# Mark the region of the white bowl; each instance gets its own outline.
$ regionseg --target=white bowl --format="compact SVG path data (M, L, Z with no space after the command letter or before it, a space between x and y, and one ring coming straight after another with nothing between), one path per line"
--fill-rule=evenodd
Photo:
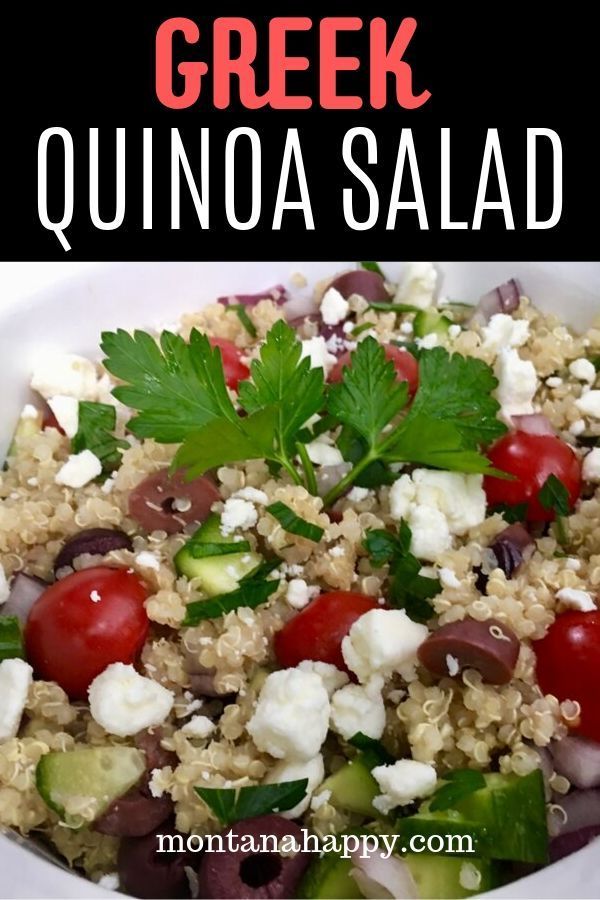
M302 272L312 285L318 279L355 264L353 262L126 263L100 266L18 303L0 305L0 381L3 395L0 454L4 454L21 407L28 398L28 377L39 348L51 346L94 356L98 354L99 333L104 329L169 325L182 313L210 302L218 295L259 290L277 283L288 283L293 272ZM452 298L475 302L480 294L511 277L518 277L537 306L560 314L576 327L584 327L600 310L600 263L529 263L517 262L469 263L439 262L443 293ZM22 840L0 835L0 896L4 898L84 898L117 896L64 870L31 851ZM484 896L531 898L596 898L600 896L600 842L595 843L554 865ZM381 263L391 278L402 268L399 263Z

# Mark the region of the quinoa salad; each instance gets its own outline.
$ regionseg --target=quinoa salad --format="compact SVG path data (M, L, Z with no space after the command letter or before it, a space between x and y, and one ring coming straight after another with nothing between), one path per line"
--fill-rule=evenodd
M257 294L226 296L186 314L170 328L104 332L95 360L60 347L38 358L31 376L32 401L22 410L0 479L0 824L30 837L91 881L139 898L465 898L515 880L583 847L600 834L600 316L583 335L535 307L524 286L511 279L481 297L442 297L432 263L408 263L399 284L389 282L377 263L366 262L310 287L301 276ZM192 852L186 838L231 833L274 839L277 851ZM474 853L414 849L414 841L447 834L471 836ZM331 836L374 835L376 848L366 857L336 852ZM285 850L284 841L310 834L321 851ZM173 837L171 852L158 854L158 835ZM399 835L393 854L384 852L383 835Z

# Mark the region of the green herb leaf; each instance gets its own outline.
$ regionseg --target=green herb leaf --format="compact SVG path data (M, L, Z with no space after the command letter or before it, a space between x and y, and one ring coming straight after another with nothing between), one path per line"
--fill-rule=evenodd
M309 357L301 358L302 346L294 330L283 321L278 321L270 330L260 352L260 359L253 361L251 365L252 381L243 381L239 387L240 403L247 413L252 414L267 408L275 411L274 441L276 449L288 456L293 456L297 434L311 416L320 411L323 405L324 385L323 368L311 368Z
M373 302L369 303L368 308L378 311L401 313L399 314L408 313L416 313L420 311L420 308L409 304L395 304L391 302L382 301L378 302Z
M307 794L308 778L276 784L265 784L236 788L222 788L194 787L195 791L215 814L223 826L227 827L239 821L271 813L283 812L294 808Z
M507 523L512 524L526 521L525 520L528 504L529 503L526 502L512 505L502 503L494 505L489 512L501 514Z
M359 343L351 358L351 365L345 369L342 382L331 386L328 401L328 411L341 422L360 434L366 440L370 450L375 448L383 428L404 408L408 399L408 383L397 381L395 368L392 362L387 360L383 346L372 337L368 337Z
M277 557L262 562L255 568L241 578L240 584L243 584L248 581L256 581L263 580L272 572L279 568L284 560Z
M292 509L280 501L278 501L266 507L267 512L274 516L277 520L287 532L300 536L317 543L320 541L324 533L324 529L314 523L310 523L295 514Z
M446 774L443 779L444 783L437 789L428 805L431 812L446 810L451 808L471 794L487 786L482 772L470 769L457 769Z
M253 338L257 338L257 331L248 314L243 304L230 304L224 307L227 312L231 311L235 312L240 322L244 328Z
M481 473L504 477L504 473L496 470L485 456L476 450L465 447L466 440L453 422L435 419L423 414L413 416L412 411L407 418L389 438L381 455L388 463L405 461L425 466L474 474Z
M354 338L358 336L365 331L375 327L375 323L371 322L365 322L356 326L352 329L351 334Z
M569 493L562 481L553 474L550 474L539 491L538 498L541 505L546 509L554 511L557 516L568 516L570 512L570 504Z
M114 406L107 404L84 401L80 401L78 407L79 418L77 432L71 442L71 448L75 454L88 449L100 459L104 471L110 471L120 465L122 456L118 449L126 449L130 446L127 441L115 437L113 433L116 426L116 410Z
M232 592L192 602L187 605L182 627L189 627L194 626L204 619L218 618L240 607L254 608L267 601L270 596L277 590L279 584L278 579L268 581L250 580L240 582L239 588Z
M159 344L151 335L138 330L132 334L120 329L116 332L105 332L102 336L102 349L106 356L104 363L107 369L126 384L114 389L113 395L140 413L130 421L129 428L137 437L144 438L149 437L163 443L178 443L213 420L237 421L237 414L226 389L220 349L211 347L207 337L193 330L188 344L182 337L166 331L161 334Z
M194 541L192 537L185 546L192 558L197 559L242 553L251 552L251 546L249 542L244 540L231 543L211 543L199 541Z
M385 277L383 272L381 268L377 262L371 262L368 261L364 262L359 263L362 269L369 271L374 272L384 277Z
M24 659L25 655L21 623L17 616L0 616L0 661L11 658L19 658Z
M354 747L361 751L363 761L371 769L379 765L388 765L396 761L394 757L388 752L380 741L369 737L361 732L358 732L349 739L348 743Z

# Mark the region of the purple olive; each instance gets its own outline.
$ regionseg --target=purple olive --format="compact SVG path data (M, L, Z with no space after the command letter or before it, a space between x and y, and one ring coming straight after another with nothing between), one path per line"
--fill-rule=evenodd
M295 896L295 889L310 860L310 853L302 851L292 856L283 856L274 852L255 852L239 849L235 851L227 849L225 853L208 852L203 855L198 872L199 892L202 898L244 898L250 900L257 898L287 898ZM299 844L303 845L303 831L298 825L280 816L266 815L242 821L222 832L226 849L228 841L227 834L237 835L237 843L243 846L251 842L247 838L253 838L254 850L261 846L263 837L272 839L266 844L269 851L274 839L278 842L286 836L292 836ZM236 842L232 835L231 842Z
M358 294L370 303L390 301L390 296L386 290L383 277L376 272L362 269L358 269L338 275L331 283L330 287L334 288L346 299L353 294Z
M64 567L71 566L75 558L83 554L98 555L104 556L112 551L121 549L132 550L132 543L130 537L120 530L104 528L92 528L81 531L67 540L55 559L54 568L55 572Z
M440 676L455 675L464 668L474 668L481 673L483 681L493 684L507 684L512 678L519 652L520 644L519 639L508 626L494 619L489 619L483 622L469 618L443 625L435 631L418 648L418 658L421 664L434 674Z
M503 571L507 579L511 579L521 565L532 554L534 547L534 541L527 529L520 523L514 523L509 526L499 533L489 548L492 558L492 566L499 568ZM487 589L488 575L479 567L477 572L476 587L482 593Z
M144 752L146 759L146 767L149 772L156 768L161 768L169 765L173 766L177 764L177 756L174 752L164 749L161 745L161 741L163 737L162 729L157 727L153 731L145 730L137 734L134 739L135 744L138 749Z
M173 814L173 802L170 796L165 794L160 797L153 797L149 791L147 774L143 779L142 785L134 787L124 795L113 802L102 816L97 819L94 824L94 829L103 834L124 837L141 837L153 832Z
M183 530L187 524L202 522L209 516L213 503L221 498L219 492L211 478L204 476L187 482L182 472L176 472L171 476L166 468L145 477L131 492L129 498L129 514L145 531L163 530L169 534L173 534Z
M121 890L143 900L166 900L166 898L190 898L189 882L184 868L193 864L192 855L189 851L159 852L158 834L151 834L140 838L125 838L120 842L117 861L117 867ZM159 833L164 836L181 837L184 848L187 835L180 835L171 827L163 827Z

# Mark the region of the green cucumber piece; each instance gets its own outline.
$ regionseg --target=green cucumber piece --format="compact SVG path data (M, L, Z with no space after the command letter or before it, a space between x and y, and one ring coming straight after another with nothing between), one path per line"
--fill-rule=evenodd
M425 309L418 312L415 316L413 323L414 333L415 337L421 338L430 333L434 332L440 334L445 334L453 323L451 319L434 309Z
M354 865L352 858L343 858L332 852L324 854L321 858L316 858L309 866L305 872L297 888L296 897L302 900L361 900L363 896L350 872Z
M435 834L470 835L473 839L473 849L478 856L530 863L546 863L548 859L548 836L543 778L540 770L535 770L526 776L504 775L493 773L485 775L486 786L457 802L454 808L431 812L427 801L421 805L416 815L399 820L397 824L399 833L407 839L414 835L430 836Z
M378 815L372 804L373 799L381 792L367 765L363 762L361 758L357 758L345 764L336 772L325 780L319 790L331 790L330 802L335 806L372 818Z
M36 787L46 805L57 813L68 826L77 828L97 818L109 807L112 802L124 794L139 781L146 768L145 754L135 748L120 746L107 746L79 749L62 752L51 752L41 757L36 769ZM66 811L81 800L90 802L85 804L85 814Z
M235 543L233 535L222 536L220 529L220 519L218 515L211 515L200 527L174 557L174 563L178 574L188 577L198 579L200 589L210 597L228 593L238 589L240 580L258 567L262 561L262 557L255 552L246 550L241 552L195 558L193 552L194 545L202 544L211 545L230 545Z
M499 864L492 861L471 856L467 859L453 856L408 853L404 858L417 887L419 900L460 900L492 889L503 883ZM476 872L472 872L476 879L478 871L480 878L478 885L471 889L463 887L461 883L461 871L463 867L473 866Z
M420 809L415 815L399 819L396 824L398 834L402 837L406 848L409 840L414 837L423 837L426 841L431 837L436 837L441 834L446 838L458 838L450 844L447 852L459 857L470 856L474 853L486 857L490 855L491 845L487 827L481 823L468 819L455 810L449 810L442 812L431 813L424 809ZM459 852L461 845L457 839L463 837L471 837L471 843L465 839L462 843L463 851Z

